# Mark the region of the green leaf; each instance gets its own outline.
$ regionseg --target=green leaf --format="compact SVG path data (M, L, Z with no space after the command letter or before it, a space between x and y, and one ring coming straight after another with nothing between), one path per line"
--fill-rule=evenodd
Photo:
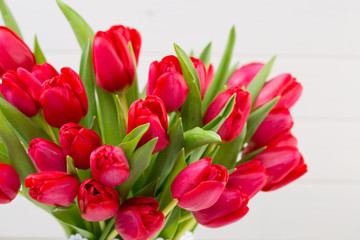
M144 173L145 169L149 166L152 155L152 153L155 147L158 138L154 138L136 150L128 161L129 162L130 176L126 181L121 184L118 188L121 197L126 198L130 190L140 176Z
M121 141L121 137L120 128L118 124L118 119L117 110L114 97L113 95L101 89L96 85L95 88L95 100L97 108L97 113L99 125L103 142L113 146L119 145Z
M207 70L209 66L211 61L212 49L212 42L210 42L203 50L200 55L199 58L204 64L206 68Z
M220 145L212 162L212 164L218 164L222 165L228 169L231 169L234 165L237 160L239 153L242 149L245 142L246 130L246 123L242 131L239 136L230 142L225 143L221 144Z
M46 62L46 59L43 53L41 48L40 47L38 40L37 35L35 35L34 40L34 55L36 60L36 64L42 64Z
M80 78L81 78L85 88L88 100L88 111L87 115L83 118L80 124L86 128L90 128L92 123L94 119L97 115L96 109L95 94L95 86L96 82L93 64L92 57L92 44L90 40L88 40L83 49L81 58L79 74Z
M248 86L246 90L251 94L252 100L252 104L254 104L257 97L264 85L266 80L270 73L274 62L276 58L276 56L275 56L271 58L271 59L257 74Z
M163 210L172 200L171 186L173 181L180 171L186 167L187 165L185 160L184 149L182 149L175 161L173 168L172 168L161 192L158 197L159 207L160 210Z
M6 119L2 112L0 112L0 135L6 147L11 165L15 168L18 173L23 184L26 177L31 174L37 172L30 159L25 151L23 147L10 124Z
M42 138L50 140L50 137L37 125L27 117L2 98L0 98L0 110L8 121L9 123L14 129L22 142L23 142L27 148L32 139L37 138Z
M182 149L184 144L183 133L182 122L181 124L181 117L174 125L169 132L170 143L165 149L160 152L151 169L150 174L147 181L151 181L160 177L160 181L158 187L160 188L163 183L165 179L168 175L172 168L175 163L176 159L177 158L173 157L178 155Z
M106 240L106 239L110 232L112 230L115 223L115 217L113 217L107 225L103 232L102 233L99 239L100 240Z
M189 91L185 102L182 106L181 110L181 114L183 121L183 126L185 130L191 129L197 126L202 126L201 109L201 105L200 84L199 77L193 63L183 49L181 49L178 45L174 44L174 47L180 63L182 69L183 75L189 87Z
M202 115L205 113L207 108L220 91L226 82L226 75L227 75L232 56L235 43L236 34L235 31L235 27L232 27L229 36L226 48L222 57L220 64L212 81L208 89L205 94L202 104Z
M260 148L251 152L245 156L241 158L241 159L237 164L236 162L236 166L238 166L246 162L251 160L255 157L262 152L267 149L267 146L264 146Z
M0 141L0 163L10 164L8 155L6 147L4 142Z
M176 206L167 218L168 218L165 225L164 225L163 229L159 235L159 237L163 238L164 239L173 239L174 236L179 225L178 223L180 218L181 208L180 208Z
M124 152L129 160L129 158L130 158L136 148L137 145L141 138L146 132L149 128L150 124L148 123L137 127L134 129L127 135L125 137L122 141L122 142L119 146Z
M77 171L75 167L73 159L69 156L66 157L67 169L67 174L68 174L78 179L79 181L79 176Z
M280 98L280 96L278 96L270 101L264 105L260 107L250 114L247 121L247 131L246 135L245 142L248 142L252 136L253 136L257 129L266 117L279 100Z
M159 181L159 179L155 179L133 195L133 197L138 197L145 196L154 198L156 194L157 185Z
M202 128L196 127L184 133L184 145L186 153L187 154L194 150L195 149L201 146L206 145L210 143L217 143L221 142L221 138L216 132L203 130Z
M82 50L90 39L90 41L92 41L94 36L94 33L90 26L89 26L81 16L70 7L61 1L60 0L56 0L57 3L63 13L69 22L74 32L80 46Z
M127 90L126 96L127 102L129 106L135 101L139 99L140 93L139 94L138 79L138 75L136 71L135 79L134 82L128 91ZM137 65L135 56L131 42L130 41L128 45L132 56L135 67L135 69L137 69Z
M227 119L233 110L235 103L236 94L235 92L225 105L217 116L210 122L203 127L204 130L211 130L215 132L217 132L226 119Z
M6 0L0 0L0 9L2 16L3 19L6 26L11 29L21 38L23 38L20 30L17 24L15 19L12 14L5 1Z

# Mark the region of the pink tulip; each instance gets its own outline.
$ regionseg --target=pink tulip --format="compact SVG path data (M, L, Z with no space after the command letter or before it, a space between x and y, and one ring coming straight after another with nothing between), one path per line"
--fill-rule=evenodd
M108 31L100 31L96 33L93 43L93 60L96 77L96 81L99 87L106 91L113 93L114 92L123 91L130 87L134 81L136 72L135 69L135 65L127 43L132 42L133 49L137 62L138 60L141 44L141 37L137 30L122 26L121 24L116 26L112 26Z
M8 28L4 26L0 26L0 76L5 72L9 70L17 71L15 70L20 67L27 69L25 70L31 71L35 63L35 58L28 46L24 43L22 39L17 36L15 32Z
M224 92L220 93L213 101L209 106L204 116L203 120L205 125L213 120L220 112L234 93L236 93L235 103L233 110L230 115L225 121L217 132L221 137L222 140L228 142L238 137L242 130L246 122L250 112L251 106L251 98L250 94L239 87L231 87Z
M52 77L57 77L59 74L53 66L48 63L42 63L44 64L36 65L34 66L31 73L34 76L41 82L43 82L47 80L54 78Z
M249 210L247 206L248 200L248 196L240 191L236 189L225 189L221 195L217 202L210 207L199 211L193 211L192 213L198 223L206 227L212 228L216 228L224 226L235 222L239 220L246 215Z
M121 206L115 220L115 228L121 237L125 240L147 240L154 236L164 225L165 218L162 212L158 211L159 206L158 202L154 199L149 197L139 197L126 200Z
M267 182L268 176L267 171L261 163L261 162L257 160L253 160L248 162L244 163L237 167L235 171L229 175L229 180L227 184L227 188L233 189L237 189L246 194L250 199L263 188Z
M125 154L121 148L114 146L110 146L106 144L99 147L92 152L90 156L90 166L91 172L95 180L96 180L105 185L112 186L116 186L120 184L126 180L130 176L129 165Z
M265 168L267 169L269 177L264 189L268 191L276 189L287 184L301 176L305 173L307 168L305 164L302 156L299 152L297 148L293 147L283 147L269 148L257 155L255 159L260 161Z
M59 134L59 140L64 153L67 155L71 156L74 161L76 167L84 170L90 168L90 156L91 152L102 145L102 141L99 135L94 131L90 129L87 129L77 124L73 123L67 123L61 127Z
M253 79L257 74L264 66L264 64L262 63L250 63L248 64L243 66L234 72L230 78L229 79L227 84L230 88L235 86L243 88L241 87L246 87L250 84Z
M189 88L183 76L180 64L176 56L171 55L163 58L160 62L154 61L150 66L149 72L149 76L146 94L149 95L155 95L159 97L164 103L166 107L168 113L172 112L181 108L186 99L189 89Z
M174 199L178 199L178 206L189 211L198 211L212 206L218 199L224 190L228 179L228 172L225 167L215 164L211 165L212 158L205 158L191 164L182 170L175 178L171 186L172 195Z
M282 74L272 79L265 84L263 88L260 92L256 100L254 108L257 108L265 104L277 96L281 96L279 101L274 108L274 109L278 108L282 108L289 109L295 104L300 97L303 89L300 83L296 82L296 78L295 78L290 74Z
M88 108L88 102L84 86L78 74L70 68L66 67L61 69L61 74L57 77L48 80L43 83L41 89L40 101L43 111L45 119L51 126L59 128L64 124L71 122L77 123L87 114Z
M114 216L117 212L119 208L120 199L118 193L112 187L106 186L95 180L91 178L84 181L81 185L79 190L78 199L77 199L80 212L82 217L87 220L92 222L97 221L103 221L109 218Z
M30 142L28 150L28 154L34 165L39 172L55 171L66 172L67 169L66 164L66 157L63 152L61 148L56 144L48 140L39 138L35 138Z
M78 192L79 187L79 183L77 179L63 172L49 171L50 172L45 172L30 174L25 180L25 187L30 188L29 194L34 200L43 204L49 205L60 206L69 206L74 200Z
M10 202L16 197L21 185L19 176L15 169L10 165L4 163L0 163L0 204L5 204Z
M127 133L129 133L135 128L146 123L150 123L149 128L139 141L138 147L143 145L152 139L158 137L158 139L155 147L153 153L159 152L168 146L170 140L167 134L168 126L168 122L167 115L164 103L159 97L155 96L147 96L144 100L140 99L132 103L129 110L128 119Z
M271 141L275 138L278 137L284 133L289 131L293 127L293 122L292 117L287 109L276 109L268 114L268 115L261 124L251 139L250 142L251 145L262 146L266 145L267 143Z

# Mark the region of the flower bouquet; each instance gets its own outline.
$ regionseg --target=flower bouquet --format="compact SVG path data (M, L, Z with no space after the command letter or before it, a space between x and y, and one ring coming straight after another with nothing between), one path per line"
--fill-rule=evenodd
M57 3L72 27L82 50L79 73L68 67L61 68L60 73L47 62L36 38L33 53L22 39L20 31L10 11L4 1L0 1L0 7L6 26L0 26L0 71L2 82L0 86L0 186L0 203L4 204L12 201L19 193L54 217L64 229L67 237L94 240L122 239L126 240L169 239L179 239L187 232L193 232L198 224L212 228L220 227L238 221L248 213L248 201L259 191L270 191L280 188L300 177L308 170L297 148L297 140L291 133L293 122L289 110L301 95L302 87L291 74L282 74L266 82L275 58L266 63L252 63L239 67L230 65L235 39L235 28L231 29L225 51L216 72L211 62L211 44L207 45L198 57L190 56L178 45L174 45L175 55L167 56L150 64L148 82L143 92L139 91L136 69L138 64L141 46L141 36L137 30L119 25L95 34L83 18L67 5L58 0Z

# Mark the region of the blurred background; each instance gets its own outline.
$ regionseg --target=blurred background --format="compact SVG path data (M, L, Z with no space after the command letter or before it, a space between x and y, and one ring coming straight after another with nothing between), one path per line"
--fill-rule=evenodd
M213 62L216 68L226 44L228 33L232 25L236 25L237 37L233 62L240 60L241 64L257 61L267 61L274 55L278 56L270 77L286 72L292 73L304 87L303 96L291 111L295 122L293 132L299 141L299 147L308 165L309 172L299 180L277 191L257 194L249 204L250 210L246 217L232 225L219 229L198 228L195 234L196 240L214 239L275 240L295 240L312 239L343 240L360 239L360 106L360 9L360 2L356 0L313 0L291 1L287 0L259 1L228 0L224 1L192 0L121 1L113 0L102 1L90 0L64 1L84 17L95 31L108 29L111 25L122 24L138 29L142 35L143 42L139 65L140 85L145 86L149 64L169 54L175 54L173 47L174 42L189 52L193 48L197 57L209 41L213 42ZM37 33L40 44L49 62L59 69L66 65L78 70L81 52L70 26L54 1L28 0L7 1L7 2L13 13L29 46L33 46L33 34ZM62 229L52 217L19 196L9 205L0 205L0 239L62 239Z

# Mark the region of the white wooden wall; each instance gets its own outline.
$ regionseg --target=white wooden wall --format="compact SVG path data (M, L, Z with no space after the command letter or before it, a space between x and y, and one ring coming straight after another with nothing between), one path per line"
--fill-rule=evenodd
M272 75L290 71L304 85L304 94L292 111L295 120L294 133L299 138L299 146L307 162L309 171L303 178L288 186L275 192L258 194L250 203L250 211L246 217L237 223L221 229L207 229L200 227L195 234L197 239L301 240L306 239L348 240L360 238L360 105L360 3L356 0L309 0L295 1L287 0L257 1L231 0L227 1L191 0L122 1L110 0L106 1L84 0L72 1L66 1L90 23L94 30L104 30L115 24L123 24L137 28L142 34L143 41L142 54L140 58L140 77L142 85L146 82L149 62L175 52L172 48L174 41L187 50L194 49L197 55L209 41L213 41L213 63L218 63L225 45L229 29L235 23L237 32L237 40L235 58L243 63L251 61L267 61L275 53L278 57ZM54 1L27 0L7 1L17 19L27 42L32 46L34 33L38 33L40 43L49 61L57 67L68 66L78 68L80 50L69 26ZM23 199L19 196L12 204L0 206L0 239L34 237L34 239L60 239L62 230L52 218Z

